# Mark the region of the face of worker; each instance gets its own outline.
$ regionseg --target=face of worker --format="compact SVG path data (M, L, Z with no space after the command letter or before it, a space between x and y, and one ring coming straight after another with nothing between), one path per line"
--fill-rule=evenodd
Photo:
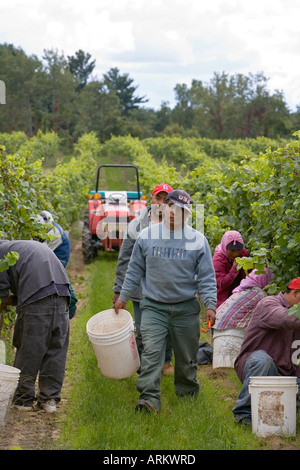
M293 289L289 294L288 299L290 306L293 306L299 303L300 303L300 290L297 289Z
M232 261L236 260L234 259L238 257L239 257L242 251L241 249L237 250L231 250L227 248L226 251L228 258Z
M162 191L157 194L151 196L151 211L154 217L162 218L164 214L164 205L167 194L167 192Z
M189 214L188 212L179 206L175 204L169 200L166 205L165 215L165 219L167 224L172 230L181 228L184 224L186 219L188 218Z

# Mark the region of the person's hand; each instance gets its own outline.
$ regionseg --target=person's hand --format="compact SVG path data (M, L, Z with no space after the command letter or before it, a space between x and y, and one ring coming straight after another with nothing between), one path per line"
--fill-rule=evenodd
M210 321L210 325L213 326L215 323L216 315L215 311L211 309L207 309L206 312L206 321L208 325Z
M17 303L17 297L15 296L8 296L7 301L5 302L1 302L0 306L0 310L5 310L10 306L15 306Z
M238 263L235 259L233 262L233 268L234 266L237 270L238 264Z
M118 300L117 300L114 305L114 307L116 314L118 314L120 309L126 309L126 303L122 301Z
M120 293L118 292L119 293L115 293L112 299L113 304L115 304L119 297Z

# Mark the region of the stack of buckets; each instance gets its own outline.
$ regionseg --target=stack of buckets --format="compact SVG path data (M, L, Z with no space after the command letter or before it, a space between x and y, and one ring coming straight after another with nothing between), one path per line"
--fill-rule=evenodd
M13 397L19 381L20 370L14 367L3 364L0 364L0 425L4 425L8 410L9 410Z
M89 319L86 326L88 337L93 346L98 363L98 367L104 376L111 379L122 379L130 376L137 371L140 366L140 361L135 339L134 326L133 320L131 314L127 311L121 309L117 315L114 309L109 309L98 313Z
M258 376L256 377L250 377L249 390L251 397L252 431L256 434L263 437L274 434L278 434L288 436L296 436L296 400L298 389L296 377L284 376Z

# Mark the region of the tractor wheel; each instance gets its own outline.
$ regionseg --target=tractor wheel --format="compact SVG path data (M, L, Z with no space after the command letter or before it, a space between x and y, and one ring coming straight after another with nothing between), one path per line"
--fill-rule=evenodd
M84 214L83 222L83 226L88 228L89 226L89 210L86 210Z
M91 233L88 227L84 226L83 228L82 235L82 248L83 258L85 263L89 263L96 257L97 253L97 249L95 248L94 241L93 241Z

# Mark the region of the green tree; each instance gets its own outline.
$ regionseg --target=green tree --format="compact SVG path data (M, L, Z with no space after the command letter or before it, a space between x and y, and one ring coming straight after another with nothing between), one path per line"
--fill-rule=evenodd
M73 77L69 69L68 64L63 54L59 54L57 50L50 49L52 50L44 50L44 54L43 59L45 64L44 68L46 75L44 85L44 107L48 121L47 126L49 129L59 133L63 129L67 130L72 133L74 122L74 104L77 95L75 91L76 85L73 80Z
M104 81L106 85L110 91L114 91L119 99L123 115L127 117L130 111L138 107L140 104L148 102L145 96L139 97L134 95L138 87L132 85L134 81L133 79L129 78L129 74L125 74L121 75L118 68L116 67L110 69L104 76Z
M38 58L34 55L28 57L22 49L14 47L12 44L4 44L0 46L0 66L1 80L5 81L6 89L6 104L0 107L0 129L2 132L23 131L28 135L32 136L35 130L34 123L34 110L37 97L35 91L35 75L41 71L42 65Z
M156 113L156 122L154 128L155 131L159 132L163 132L163 131L171 122L171 109L169 106L169 102L165 101L164 100L161 104L160 108Z
M110 138L111 134L116 135L122 133L123 119L122 117L118 99L115 93L109 91L105 86L103 82L93 81L86 85L78 95L75 103L76 115L76 123L74 129L74 137L78 137L84 133L95 132L100 140L103 141Z
M86 53L80 49L75 54L75 56L68 56L68 64L70 71L78 82L76 89L79 93L86 85L89 77L93 71L96 63L96 61L89 62L92 56L88 53Z

